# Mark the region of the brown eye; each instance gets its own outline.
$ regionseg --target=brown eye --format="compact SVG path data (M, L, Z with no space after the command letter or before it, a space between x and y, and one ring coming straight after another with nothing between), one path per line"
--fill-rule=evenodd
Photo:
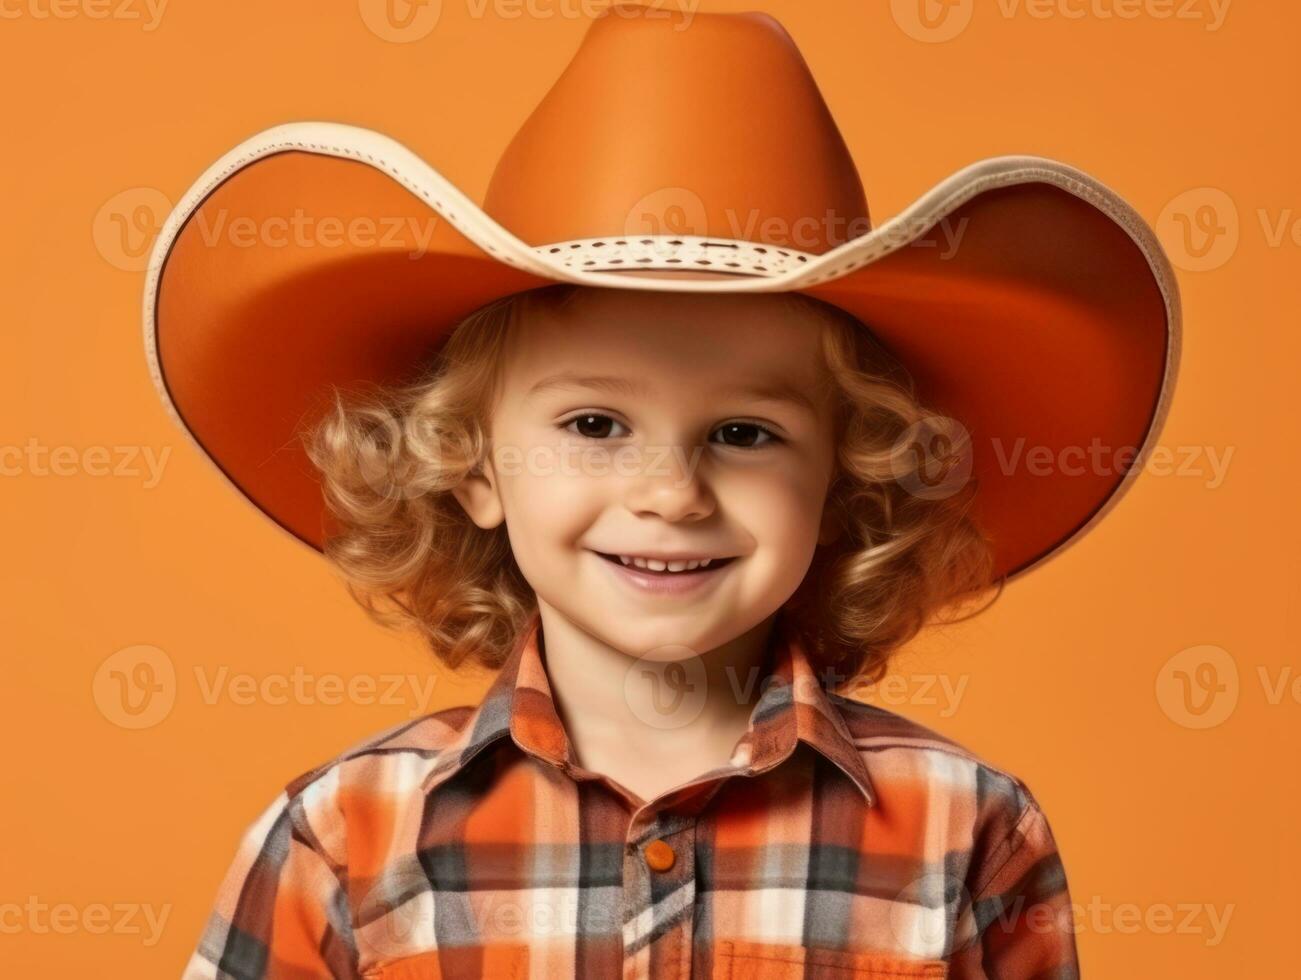
M774 438L771 432L763 427L753 423L736 422L722 425L713 433L721 438L716 440L728 445L741 448L752 448L766 443Z
M620 424L608 416L593 413L578 416L570 420L565 426L568 430L586 438L602 439L609 438L612 434L612 429Z

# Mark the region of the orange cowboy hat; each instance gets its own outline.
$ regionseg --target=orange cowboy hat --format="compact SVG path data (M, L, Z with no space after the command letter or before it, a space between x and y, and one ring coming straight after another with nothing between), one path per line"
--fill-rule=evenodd
M980 482L973 515L993 539L997 572L1016 577L1076 541L1114 505L1143 466L1168 410L1178 359L1179 297L1171 267L1149 227L1118 194L1067 164L1028 155L980 160L940 182L894 218L872 229L860 176L798 47L775 19L758 13L674 15L645 7L615 6L593 21L577 53L502 154L480 207L415 152L383 134L347 125L301 121L261 132L219 159L184 196L164 225L151 256L144 301L145 340L152 377L171 415L239 491L296 538L319 550L329 526L318 477L296 434L326 408L331 386L412 381L453 324L494 298L553 283L686 292L801 292L834 305L861 319L910 371L924 404L959 422L971 434L970 474ZM1040 460L1079 460L1093 446L1118 454L1124 465L1026 465L1032 448ZM423 145L436 153L441 134L430 127Z

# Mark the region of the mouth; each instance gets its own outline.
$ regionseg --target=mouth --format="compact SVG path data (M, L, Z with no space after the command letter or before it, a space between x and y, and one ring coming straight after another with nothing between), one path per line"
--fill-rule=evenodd
M718 569L733 561L736 556L718 557L710 556L663 558L605 553L597 551L595 554L609 562L632 570L654 575L677 576Z
M679 596L694 592L720 580L725 569L733 563L738 556L710 556L700 555L671 557L624 555L594 551L611 573L623 586L643 595Z

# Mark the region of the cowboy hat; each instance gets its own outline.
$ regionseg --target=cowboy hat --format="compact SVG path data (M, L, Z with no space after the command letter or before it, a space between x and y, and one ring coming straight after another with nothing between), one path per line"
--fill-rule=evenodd
M330 386L409 382L457 321L495 298L558 282L604 287L691 292L800 292L841 308L866 324L910 371L923 404L959 422L971 434L971 475L980 482L973 515L993 540L997 573L1016 577L1076 541L1114 505L1143 466L1168 410L1178 358L1179 298L1171 267L1149 227L1120 196L1072 166L1036 156L1004 156L982 160L944 179L892 219L872 229L861 179L805 61L782 25L766 14L694 14L688 27L666 11L617 5L593 21L572 61L505 149L480 207L411 149L375 131L327 122L296 122L259 133L220 159L188 191L164 224L151 255L144 300L145 340L151 375L172 417L239 491L292 535L319 551L329 528L319 480L296 434L327 406Z

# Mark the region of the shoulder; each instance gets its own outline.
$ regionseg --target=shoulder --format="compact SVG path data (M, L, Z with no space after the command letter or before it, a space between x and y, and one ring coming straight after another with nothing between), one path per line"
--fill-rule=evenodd
M333 756L303 772L288 783L284 789L289 797L302 796L322 782L340 782L355 788L368 784L389 792L405 781L421 779L456 746L475 710L474 706L462 705L443 709L389 726L359 740Z
M973 895L982 895L1035 865L1046 874L1063 875L1057 844L1040 803L1022 778L947 735L886 709L830 693L864 764L876 795L877 818L907 839L900 844L926 852L926 858L947 868L962 869L963 882Z
M929 810L945 811L947 818L961 817L961 823L970 825L974 833L1011 834L1018 824L1026 821L1041 808L1032 791L1021 777L955 739L921 723L875 705L829 693L829 701L838 708L882 803L900 805L923 797Z
M392 819L403 802L418 796L423 785L441 761L458 750L467 725L472 721L476 707L464 705L447 708L390 726L368 736L290 779L254 827L268 830L277 822L342 863L346 825Z

